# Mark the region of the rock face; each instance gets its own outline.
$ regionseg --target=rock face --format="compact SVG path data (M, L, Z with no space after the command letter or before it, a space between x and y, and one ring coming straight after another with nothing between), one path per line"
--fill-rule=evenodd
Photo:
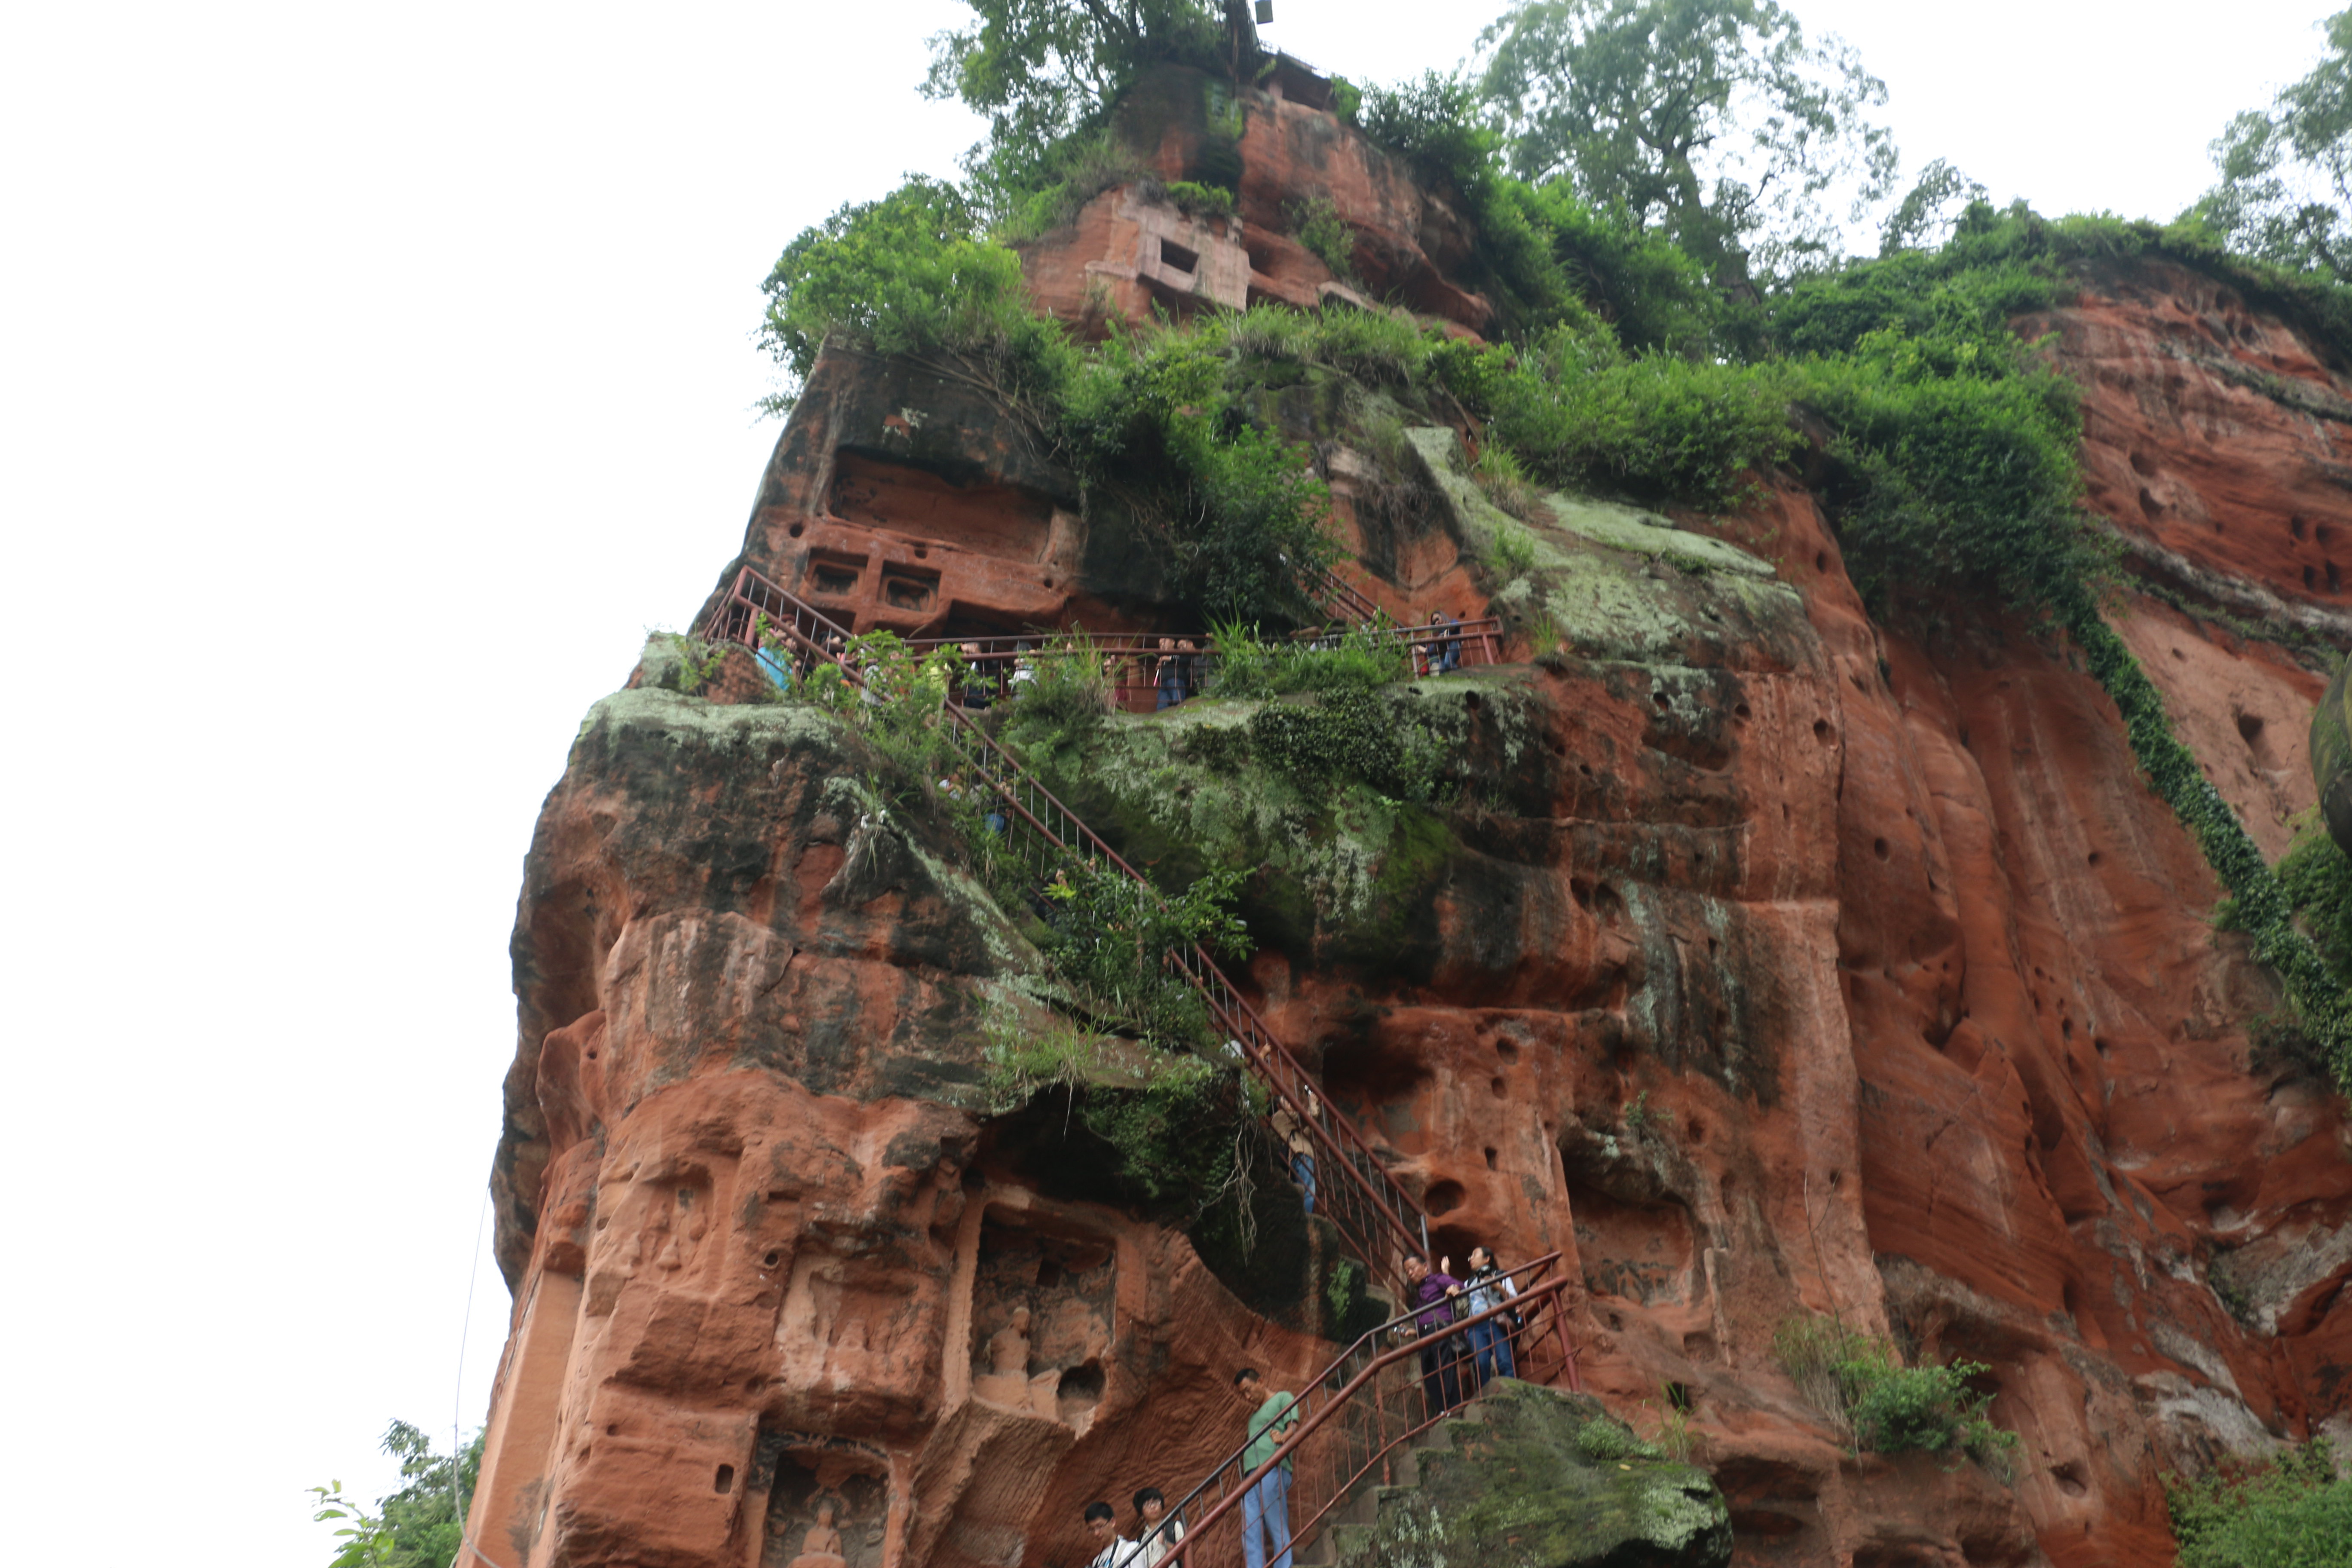
M1636 1562L1674 1568L1717 1568L1731 1560L1732 1533L1722 1499L1702 1471L1664 1459L1588 1398L1507 1383L1481 1401L1475 1417L1444 1424L1441 1442L1417 1455L1415 1484L1382 1496L1380 1521L1360 1562L1366 1568L1439 1568L1447 1563L1475 1563L1498 1568L1570 1568Z
M1392 692L1383 721L1437 748L1462 803L1433 811L1276 766L1252 703L1203 703L1107 724L1052 765L1055 793L1163 878L1211 864L1247 868L1254 1001L1435 1216L1438 1250L1565 1255L1589 1389L1645 1434L1683 1399L1743 1563L2146 1563L2168 1557L2161 1469L2352 1422L2352 1146L2340 1098L2250 1032L2277 988L2209 918L2220 890L2195 845L2139 776L2116 710L2063 641L1960 604L1932 636L1872 622L1812 498L1785 480L1741 515L1670 518L1587 498L1552 498L1524 529L1530 564L1486 570L1500 518L1463 474L1457 430L1414 430L1414 507L1370 506L1370 466L1303 403L1276 412L1320 438L1364 591L1399 615L1500 610L1534 658ZM956 834L855 734L813 710L682 695L675 655L654 644L632 687L592 710L535 836L513 938L520 1032L493 1182L514 1309L473 1528L499 1568L790 1564L829 1500L854 1568L1084 1563L1079 1509L1152 1483L1176 1496L1235 1445L1234 1365L1303 1377L1330 1348L1173 1229L1118 1201L990 1085L990 1031L1023 1027L1039 956L976 881ZM2331 554L2352 538L2336 446L2352 401L2294 320L2166 263L2090 273L2075 302L2032 323L2084 385L2090 492L2141 574L2114 615L2215 783L2273 857L2315 799L2301 740L2327 665L2312 649L2352 636ZM857 626L941 632L1161 625L1157 585L1076 485L976 391L922 366L833 353L819 366L764 479L741 558ZM1326 193L1356 233L1355 273L1460 331L1482 326L1484 303L1447 279L1468 245L1456 217L1330 118L1296 72L1238 97L1173 72L1129 111L1160 180L1232 176L1237 215L1204 227L1140 184L1107 191L1026 258L1038 298L1073 319L1175 299L1330 300L1328 270L1288 236L1284 204ZM1993 1419L2021 1435L2015 1475L1851 1455L1773 1359L1781 1324L1826 1312L1927 1357L1983 1361ZM1469 1463L1437 1515L1485 1563L1524 1514ZM1484 1442L1533 1445L1565 1468L1549 1395L1491 1403ZM1717 1561L1718 1519L1665 1554L1610 1561ZM1401 1514L1381 1548L1417 1562Z

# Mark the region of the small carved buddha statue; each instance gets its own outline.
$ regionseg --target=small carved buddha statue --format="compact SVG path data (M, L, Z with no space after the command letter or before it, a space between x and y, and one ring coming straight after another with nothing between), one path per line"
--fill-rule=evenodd
M837 1526L838 1506L833 1499L820 1497L814 1507L815 1522L805 1532L800 1554L793 1560L788 1568L845 1568L845 1560L842 1553L842 1535Z

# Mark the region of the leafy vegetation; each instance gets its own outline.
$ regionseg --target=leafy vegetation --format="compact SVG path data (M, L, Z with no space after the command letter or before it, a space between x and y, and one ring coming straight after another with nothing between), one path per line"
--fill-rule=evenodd
M2259 1465L2228 1464L2202 1479L2166 1478L2166 1494L2182 1568L2352 1568L2352 1481L2337 1479L2332 1444L2318 1438Z
M1884 84L1863 69L1857 53L1836 39L1810 44L1795 16L1770 0L1521 0L1482 36L1491 51L1483 89L1508 116L1513 166L1528 180L1564 179L1593 206L1622 213L1636 229L1662 231L1726 283L1745 279L1750 253L1776 276L1837 254L1838 216L1823 205L1831 191L1853 185L1850 216L1888 194L1898 158L1889 132L1864 117L1886 101Z
M2352 861L2316 823L2307 825L2302 836L2273 870L2295 924L2309 938L2339 980L2352 984Z
M1245 958L1251 950L1247 929L1230 910L1242 872L1209 871L1178 892L1160 895L1111 866L1085 862L1064 869L1043 891L1048 931L1040 944L1072 1000L1097 1026L1131 1035L1162 1049L1213 1049L1218 1043L1200 994L1164 965L1164 954L1199 945L1223 958Z
M1043 0L968 0L977 25L931 37L932 65L923 92L934 100L958 99L989 118L991 136L966 159L982 190L1033 189L1053 179L1048 163L1053 149L1074 132L1098 128L1102 114L1145 67L1162 59L1212 66L1220 64L1223 13L1214 0L1090 0L1086 5Z
M383 1439L382 1448L400 1460L401 1489L377 1501L373 1510L343 1494L341 1481L310 1489L315 1499L314 1521L337 1524L333 1534L340 1544L326 1568L443 1568L457 1556L462 1542L462 1510L476 1486L482 1457L483 1434L477 1433L456 1459L434 1452L431 1440L420 1428L394 1419Z
M2296 924L2294 904L2234 813L2175 733L2161 696L2086 595L2074 605L2065 623L2095 675L2118 705L2136 756L2150 782L2193 836L2231 896L2231 920L2250 935L2254 956L2281 975L2301 1033L2340 1087L2352 1090L2352 1005L2343 983Z
M2193 217L2218 234L2235 251L2294 271L2315 274L2338 282L2352 282L2352 231L2347 231L2346 208L2352 205L2352 9L2326 20L2326 51L2312 72L2280 91L2270 109L2240 113L2211 146L2221 181L2190 210Z
M1959 1361L1942 1365L1903 1366L1891 1343L1819 1316L1783 1320L1773 1335L1773 1354L1807 1399L1860 1451L1892 1453L1916 1451L1966 1456L2007 1479L2018 1436L1993 1425L1987 1411L1991 1396L1970 1388L1969 1380L1990 1371L1985 1363Z
M1891 194L1892 145L1870 119L1884 91L1842 44L1816 45L1773 0L1522 0L1490 30L1485 72L1339 93L1339 109L1468 217L1475 240L1459 276L1497 305L1493 342L1454 342L1398 312L1254 310L1142 325L1085 346L1032 311L1004 237L1040 232L1137 167L1113 132L1118 98L1152 61L1174 60L1236 79L1247 66L1212 0L971 0L976 25L937 39L930 92L960 96L992 118L964 187L920 179L801 235L770 275L766 343L794 377L831 336L879 352L917 354L999 395L1085 483L1090 511L1129 522L1181 609L1279 631L1320 618L1314 587L1332 552L1316 456L1286 433L1337 417L1405 485L1394 437L1403 420L1475 418L1484 426L1477 477L1503 508L1526 512L1535 485L1622 490L1639 500L1724 510L1809 437L1828 463L1821 491L1856 581L1882 615L1961 595L2025 609L2072 636L2121 709L2141 764L2213 860L2259 955L2285 976L2297 1026L2352 1084L2352 1015L2340 973L2305 934L2315 927L2173 736L2160 700L2098 614L2112 556L2081 512L2076 391L2010 323L2068 299L2083 271L2144 256L2195 266L2332 344L2352 347L2352 291L2336 286L2352 12L2332 20L2319 68L2224 138L2224 186L2179 225L1997 211L1958 169L1931 163L1886 222L1878 258L1836 261L1830 191ZM1296 777L1359 781L1400 800L1428 787L1410 745L1374 756L1375 699L1330 689L1318 701L1274 703L1249 721L1250 749ZM1355 242L1338 209L1308 202L1287 221L1339 272ZM1228 210L1222 175L1168 194L1198 215ZM1210 89L1211 139L1240 134L1238 98ZM1235 656L1220 680L1266 686L1278 661ZM1082 731L1094 698L1073 688L1056 735ZM1494 550L1507 574L1527 552L1506 534Z

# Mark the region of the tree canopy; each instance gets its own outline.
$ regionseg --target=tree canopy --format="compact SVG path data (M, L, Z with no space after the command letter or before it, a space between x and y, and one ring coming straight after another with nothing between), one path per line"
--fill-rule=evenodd
M929 40L933 62L923 90L932 100L958 99L990 118L991 138L971 161L1038 155L1078 128L1118 96L1145 65L1160 59L1188 59L1205 64L1216 59L1225 24L1223 0L965 0L976 16L977 26L940 33Z
M1811 45L1796 17L1771 0L1522 0L1481 35L1488 56L1483 88L1507 118L1513 166L1530 182L1565 176L1596 207L1621 209L1638 227L1660 229L1721 274L1739 275L1751 259L1770 274L1837 254L1840 220L1831 203L1843 198L1848 221L1889 193L1898 159L1890 132L1864 118L1886 100L1884 83L1863 69L1858 54L1834 37Z
M334 1533L339 1543L328 1568L444 1568L457 1555L463 1532L460 1508L477 1484L482 1457L483 1435L478 1432L456 1460L434 1452L430 1439L421 1429L394 1419L383 1440L383 1450L400 1458L403 1488L379 1500L373 1512L342 1494L340 1481L310 1489L318 1502L313 1518L320 1522L341 1522Z
M2311 73L2282 90L2267 110L2249 110L2237 116L2211 147L2221 181L2191 211L2235 250L2273 264L2325 276L2333 281L2352 281L2352 235L2346 231L2346 212L2352 205L2352 9L2326 20L2326 52Z

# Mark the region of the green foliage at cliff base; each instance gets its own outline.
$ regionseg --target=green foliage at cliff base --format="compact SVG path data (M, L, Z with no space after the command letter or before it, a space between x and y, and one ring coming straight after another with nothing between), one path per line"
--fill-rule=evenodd
M2167 1501L2179 1552L2179 1568L2352 1568L2352 1480L2337 1479L2332 1444L2320 1437L2257 1466L2229 1464L2202 1479L2166 1478Z

